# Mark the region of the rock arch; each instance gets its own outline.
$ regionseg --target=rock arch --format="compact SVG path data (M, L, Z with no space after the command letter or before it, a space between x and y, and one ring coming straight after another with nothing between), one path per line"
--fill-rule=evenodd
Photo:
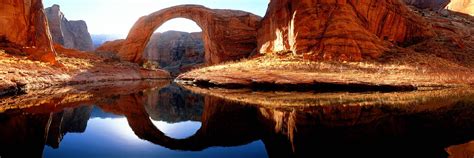
M180 5L161 10L140 18L131 29L126 39L123 43L118 53L122 59L133 62L143 63L143 53L147 43L155 30L167 21L176 18L184 18L189 19L197 23L202 29L205 51L205 60L207 64L214 64L226 61L239 59L248 56L257 46L257 27L262 17L247 12L234 10L227 10L211 9L198 5Z

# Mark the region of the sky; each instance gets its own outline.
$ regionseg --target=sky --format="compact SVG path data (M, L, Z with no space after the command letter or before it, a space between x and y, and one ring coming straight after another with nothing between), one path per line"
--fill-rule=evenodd
M161 9L177 5L188 4L196 4L203 5L209 8L216 9L234 9L247 11L262 16L265 14L269 0L43 0L44 7L49 7L55 4L60 5L60 9L68 20L82 20L86 21L90 34L116 34L126 36L133 25L139 17L152 13ZM169 30L173 30L189 32L196 32L201 30L193 21L181 18L177 18L169 21L160 27L156 32L163 32Z

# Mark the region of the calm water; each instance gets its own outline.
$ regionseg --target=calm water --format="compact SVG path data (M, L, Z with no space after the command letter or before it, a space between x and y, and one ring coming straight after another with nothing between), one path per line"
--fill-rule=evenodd
M74 95L62 95L49 98L46 97L18 104L39 104L43 105L29 108L6 110L0 114L0 158L13 157L44 157L48 158L65 157L71 158L80 157L221 157L229 158L278 157L448 157L451 153L452 157L472 157L474 150L474 124L474 107L472 95L462 94L446 95L447 91L436 93L344 93L347 99L336 96L342 93L313 94L304 99L320 106L272 106L260 101L262 105L258 105L258 98L268 101L274 99L276 93L267 94L227 92L228 98L196 94L179 86L167 84L127 93L122 92L112 93L97 92L91 94L76 91ZM235 98L245 97L249 94L257 97L256 102L238 103ZM305 96L309 94L282 93L288 98L279 101L297 103L291 100L292 96ZM355 107L351 103L360 104Z

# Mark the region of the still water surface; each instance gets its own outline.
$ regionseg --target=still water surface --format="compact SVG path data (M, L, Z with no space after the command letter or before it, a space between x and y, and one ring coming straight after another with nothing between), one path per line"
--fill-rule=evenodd
M47 158L66 157L217 157L233 158L270 157L446 157L472 157L474 153L474 129L474 106L471 91L407 92L378 93L374 92L358 93L310 93L226 91L225 95L220 91L204 89L198 94L174 84L152 86L128 93L121 92L116 94L112 92L102 96L103 92L93 93L96 97L80 98L90 93L78 93L71 102L71 94L53 98L54 102L39 106L6 110L0 113L0 157L43 157ZM242 102L249 95L253 96L252 101ZM44 104L45 100L39 99L37 104ZM277 106L278 101L286 106ZM308 102L315 103L308 106Z

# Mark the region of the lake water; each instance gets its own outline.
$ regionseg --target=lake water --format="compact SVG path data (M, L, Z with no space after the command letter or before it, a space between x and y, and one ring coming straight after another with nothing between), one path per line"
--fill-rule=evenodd
M242 90L205 89L193 87L188 88L165 82L157 84L144 83L121 84L117 86L103 85L95 89L80 87L71 87L45 90L29 95L6 98L1 102L0 125L0 158L15 157L76 158L91 157L187 157L263 158L268 157L449 157L472 157L474 153L474 116L474 96L471 89L462 89L413 92L359 92L355 93L343 92L278 92Z

